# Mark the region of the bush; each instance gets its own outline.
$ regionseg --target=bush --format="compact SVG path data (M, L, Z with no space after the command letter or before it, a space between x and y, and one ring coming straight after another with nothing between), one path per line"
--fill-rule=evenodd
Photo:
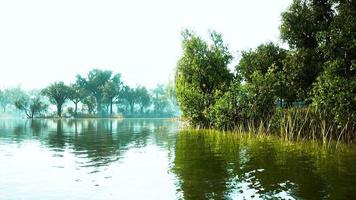
M315 85L313 89L312 106L315 112L319 113L321 118L334 123L340 128L343 128L347 124L349 128L353 129L355 128L356 118L356 81L355 77L345 76L340 76L338 72L339 66L338 62L336 61L330 65L326 68L322 75L319 76Z

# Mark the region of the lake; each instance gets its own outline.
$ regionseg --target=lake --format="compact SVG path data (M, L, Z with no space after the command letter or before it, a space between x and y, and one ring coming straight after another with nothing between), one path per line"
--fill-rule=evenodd
M356 199L356 147L340 145L337 150L313 143L304 142L293 143L270 137L257 137L249 134L243 135L210 131L193 131L185 130L181 123L167 119L131 119L117 120L113 119L49 120L1 119L0 124L0 200L13 199L56 199L60 200L67 199L146 199L162 200L175 199L318 199Z

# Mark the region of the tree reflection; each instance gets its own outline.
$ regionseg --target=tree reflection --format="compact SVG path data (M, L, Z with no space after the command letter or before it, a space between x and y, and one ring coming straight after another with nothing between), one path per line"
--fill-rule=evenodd
M175 148L175 155L173 172L176 174L179 179L179 185L185 199L225 199L227 190L227 182L229 177L226 168L226 162L221 154L215 151L214 147L207 138L202 135L187 134L181 133L177 135L177 140Z
M178 134L175 149L175 154L174 165L172 170L176 175L178 179L178 186L185 199L235 199L255 197L266 199L275 198L286 198L290 197L308 199L319 199L328 198L331 192L331 188L326 179L331 177L323 177L321 167L325 167L317 164L318 160L326 158L320 158L318 153L312 154L302 148L293 147L277 142L272 142L267 140L243 137L232 134L225 134L216 132L200 131L185 131ZM333 179L340 179L337 175L338 169L334 168L332 173L327 173L332 176L333 184L338 185ZM313 151L320 151L320 149L314 149Z

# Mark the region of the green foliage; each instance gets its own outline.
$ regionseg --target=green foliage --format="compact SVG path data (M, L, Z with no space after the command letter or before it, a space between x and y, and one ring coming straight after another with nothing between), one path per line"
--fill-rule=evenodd
M286 67L285 68L288 75L287 79L299 100L309 99L309 94L313 84L320 73L322 72L324 63L328 58L325 55L326 45L330 44L330 36L329 31L334 15L332 8L332 2L327 0L320 1L308 0L294 0L292 4L282 15L281 36L283 40L287 42L293 50L288 56L285 62Z
M200 38L189 32L185 32L183 43L183 55L178 63L175 86L178 100L184 115L193 126L212 127L227 130L239 128L254 130L257 126L262 130L275 132L288 139L292 139L305 134L312 138L321 138L325 143L327 139L343 139L350 141L356 137L354 133L356 125L356 69L356 4L352 1L330 0L317 1L313 0L294 0L289 8L282 15L281 36L283 40L289 44L290 50L283 49L272 43L263 44L252 50L242 52L242 56L236 68L235 79L227 78L230 73L227 69L228 59L224 62L215 61L216 57L209 56L211 46ZM295 105L309 106L311 102L311 108L289 108ZM223 55L228 52L226 48L221 48L218 55ZM220 61L229 56L220 56Z
M95 113L96 103L95 97L91 96L89 96L83 99L83 105L84 105L86 110L87 110L89 114L93 114Z
M8 88L2 91L0 91L0 105L2 108L2 110L4 113L7 112L7 108L12 105L13 105L16 100L24 96L25 94L23 90L22 91L20 87L16 87L12 88Z
M247 98L247 93L245 89L245 86L241 85L239 81L235 81L231 86L229 90L222 95L222 97L220 93L215 94L218 96L221 96L216 102L211 110L209 117L213 127L224 130L231 130L236 128L238 124L243 123L248 115L249 109L248 111Z
M135 91L137 98L137 103L139 106L140 113L142 114L144 113L144 109L151 105L151 99L148 91L145 87L141 86L140 86L136 88Z
M247 82L249 86L254 87L254 84L258 84L255 76L264 76L268 74L266 77L273 78L269 81L273 81L274 84L269 84L270 89L269 93L279 98L280 102L284 101L289 102L297 101L296 100L297 89L291 80L293 75L294 74L290 73L291 69L290 64L285 62L288 54L290 55L288 51L272 43L259 45L256 49L242 52L242 56L236 68L237 73L241 76L243 80ZM289 87L289 90L284 89ZM264 91L265 93L269 91Z
M214 95L216 91L227 91L233 76L228 69L228 64L232 61L232 56L228 49L223 43L221 35L214 32L211 33L211 44L210 44L188 30L183 33L183 40L182 44L183 50L183 55L178 62L175 83L175 88L178 101L184 116L195 126L205 127L209 125L208 120L208 111L215 101Z
M133 115L135 110L135 105L138 101L138 97L136 92L134 91L136 90L127 86L124 86L123 90L122 91L122 98L124 98L128 104L129 105L130 115Z
M276 78L275 74L273 70L270 70L264 75L257 71L253 73L251 83L246 84L247 89L249 98L248 100L250 104L250 115L251 119L258 120L258 121L263 120L270 118L274 111L276 106L276 90L275 88Z
M350 132L356 127L355 117L356 113L355 98L355 90L356 86L355 82L356 78L356 34L356 4L352 1L332 1L332 4L335 10L329 29L326 30L329 38L328 42L319 48L324 52L328 59L324 62L324 70L318 78L313 89L312 94L313 108L314 108L321 113L322 117L339 125L341 128L347 124Z
M341 127L345 126L347 123L351 124L350 128L355 125L356 117L356 77L349 78L344 76L341 76L336 72L339 68L339 63L340 62L336 61L332 63L327 67L321 76L319 76L314 88L313 89L313 108L320 114L323 119L327 119L336 123Z
M113 113L113 105L119 96L121 91L122 91L123 85L123 83L121 79L121 74L116 74L104 85L103 92L103 96L104 102L106 102L109 104L110 108L110 115L114 114Z
M61 117L62 115L62 108L67 99L69 99L70 95L70 88L62 82L55 82L46 88L42 90L42 93L43 95L48 97L51 103L55 104L57 108L57 113L58 117Z
M78 104L79 103L83 101L83 99L87 97L88 95L84 88L82 88L79 84L75 83L76 84L71 84L69 88L70 89L69 93L69 97L68 98L73 102L75 107L73 111L74 112L70 112L75 116L77 116Z
M192 126L207 126L208 123L209 125L208 119L209 109L210 108L205 106L205 96L202 91L193 88L188 85L181 83L176 89L178 101L181 109L185 118L188 119Z
M106 70L92 69L87 75L87 77L82 77L79 75L77 75L77 83L86 90L92 95L95 97L97 106L97 112L101 114L102 114L102 101L104 97L104 90L105 86L110 80L112 76L112 71Z
M327 31L329 27L332 20L333 15L332 4L330 0L323 0L319 1L313 0L293 0L292 4L286 11L282 13L282 24L280 28L281 34L281 38L289 44L291 48L306 49L313 49L317 48L321 44L327 42L328 38Z
M14 102L15 107L20 110L24 112L28 118L34 118L35 116L40 114L46 111L48 107L48 105L42 101L40 97L38 96L34 96L30 97L29 95L25 94Z
M159 116L172 116L174 113L174 109L175 97L173 96L174 92L171 87L165 87L164 85L158 84L154 90L153 88L152 95L153 115L158 117Z
M294 100L308 100L310 92L317 77L322 70L322 63L320 62L315 54L314 50L306 49L299 49L294 51L290 51L285 60L284 61L284 71L286 75L286 87L291 91L290 96Z
M236 69L248 83L252 80L252 74L258 70L261 74L266 74L270 68L274 68L278 71L283 71L283 61L287 54L287 50L284 49L272 43L266 43L268 44L263 44L259 46L254 50L244 51L242 52L242 56Z
M6 91L1 91L0 89L0 106L2 107L2 111L5 112L6 112L6 108L7 106L10 102L10 101L7 95L6 96Z

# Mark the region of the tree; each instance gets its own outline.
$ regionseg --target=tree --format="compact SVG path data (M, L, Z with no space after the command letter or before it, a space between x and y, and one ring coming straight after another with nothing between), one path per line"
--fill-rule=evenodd
M332 1L328 0L294 0L291 5L286 11L282 13L281 38L288 43L293 51L288 56L285 63L288 76L288 82L293 83L292 87L293 87L297 90L298 98L303 100L308 99L313 84L320 73L322 72L324 64L328 57L324 52L326 45L330 43L330 37L329 30L333 19L334 13L332 9L333 5Z
M55 82L46 88L42 90L42 93L43 95L48 97L51 103L55 104L57 108L57 113L58 117L61 117L62 115L62 108L67 99L69 99L70 93L70 88L67 86L62 82Z
M42 113L46 111L48 107L48 105L43 102L42 101L39 96L32 96L32 97L25 95L27 96L24 96L15 101L15 103L14 103L16 108L22 111L24 111L27 117L32 119L35 116Z
M242 56L236 69L242 76L245 81L250 82L252 78L252 74L257 71L261 72L262 74L266 74L270 68L275 67L277 71L283 71L283 62L287 54L287 50L282 48L277 45L270 42L270 43L259 45L255 50L243 51Z
M0 93L0 107L1 105L4 113L7 111L7 107L14 104L15 101L25 95L24 91L19 87L15 87L13 88L8 88L4 90Z
M5 113L6 109L6 103L3 102L6 102L4 93L1 89L0 91L0 102L1 108L2 106Z
M272 43L266 43L258 46L255 50L243 51L242 56L236 68L237 73L241 76L244 81L250 84L253 84L253 76L256 72L263 76L269 73L274 73L274 76L276 79L273 90L276 92L275 94L280 100L281 107L284 100L291 103L297 99L296 95L297 93L293 86L294 82L290 81L290 74L292 74L289 69L291 67L285 64L285 60L288 54L288 51ZM290 88L287 91L286 88Z
M172 86L168 86L161 84L159 84L152 90L151 99L153 107L153 115L156 117L170 117L175 115L178 109L175 104L176 102L176 98L174 94L174 87Z
M135 90L136 89L131 88L128 86L124 86L122 91L121 94L122 98L124 98L127 102L129 106L130 110L130 114L132 115L134 114L135 106L135 105L138 101L138 96Z
M165 85L158 84L152 91L153 95L152 98L152 102L154 110L154 113L157 115L163 115L169 105L168 96L166 89L164 86Z
M313 107L317 113L321 115L321 118L334 123L339 127L342 128L348 124L349 129L348 131L356 128L356 77L352 79L348 79L347 77L338 75L336 71L338 70L340 64L336 61L331 64L326 69L321 76L319 76L314 88L313 89L313 97L312 99L313 103Z
M11 98L10 100L9 90L3 90L5 91L0 91L0 106L1 106L4 113L6 112L6 109L9 104L11 104Z
M78 84L76 83L74 84L73 84L68 88L70 89L68 98L74 103L74 116L77 116L78 104L79 102L83 101L83 100L87 95L86 91Z
M104 97L104 101L108 102L108 103L110 107L110 115L114 114L113 113L113 105L117 100L119 97L119 95L123 87L123 83L121 79L121 74L117 74L113 76L113 78L108 81L104 86L103 90L104 94L103 99Z
M282 13L282 23L280 28L281 34L281 38L289 44L291 48L296 49L315 49L322 43L326 43L329 36L326 31L327 31L331 23L334 14L332 8L332 4L330 0L294 0L290 6L286 11Z
M218 91L225 91L228 89L233 76L229 70L227 65L232 61L232 56L228 49L224 44L221 35L215 32L210 33L211 45L190 31L185 31L183 34L183 40L182 44L183 48L183 54L178 62L175 79L175 89L178 101L184 115L190 122L194 126L206 127L209 126L208 114L210 107L214 104L215 100L214 94Z
M82 103L85 105L89 114L94 114L96 105L96 102L95 97L91 96L88 96L84 98Z
M105 86L109 81L110 80L112 75L112 71L106 70L92 69L87 75L87 77L82 77L79 75L77 75L77 82L80 86L84 88L91 94L95 97L97 108L97 112L101 114L102 114L102 102L104 95L104 90Z
M327 119L332 122L336 123L340 128L344 128L344 126L348 125L348 131L353 132L356 128L356 55L356 5L354 1L343 1L333 1L333 6L335 9L335 15L334 15L327 34L330 38L330 42L327 43L323 49L328 58L324 65L324 71L318 78L314 86L312 93L313 108L320 114L321 114L323 119Z
M146 88L142 86L138 86L135 90L136 95L137 99L137 104L139 105L140 113L142 114L144 113L144 109L151 105L151 98L149 94L147 89Z

